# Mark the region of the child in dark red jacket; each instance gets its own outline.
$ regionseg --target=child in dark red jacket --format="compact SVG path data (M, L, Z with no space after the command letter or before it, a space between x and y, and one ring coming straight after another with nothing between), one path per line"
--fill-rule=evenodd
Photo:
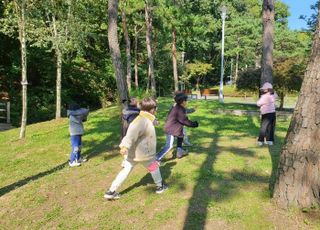
M184 135L183 134L183 126L194 127L198 127L198 121L190 121L186 115L187 97L184 93L177 93L174 98L176 105L171 108L168 114L167 120L164 127L164 130L166 134L166 143L165 145L156 156L157 160L159 161L172 149L175 136L177 139L177 157L180 158L188 154L182 147L183 139Z

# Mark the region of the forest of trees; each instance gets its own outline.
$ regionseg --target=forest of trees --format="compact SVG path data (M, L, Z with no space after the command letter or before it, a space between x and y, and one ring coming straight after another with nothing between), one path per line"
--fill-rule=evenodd
M21 121L21 111L23 106L22 93L26 93L28 100L28 112L25 116L29 123L60 117L65 111L64 105L71 101L77 101L82 105L98 108L116 100L117 96L115 75L113 69L111 55L108 38L110 31L108 5L115 1L99 0L69 0L65 1L41 0L7 0L0 2L0 91L8 92L11 100L13 121L17 126ZM218 84L220 73L221 38L221 5L226 4L228 11L225 28L225 81L232 80L245 90L256 90L259 86L259 81L248 81L247 75L259 80L261 76L253 73L261 68L262 38L262 10L261 2L255 0L229 1L154 0L139 1L135 0L119 1L116 26L119 41L123 76L126 76L126 84L131 94L150 90L158 96L168 95L174 90L178 90L182 82L186 88L195 89L197 84L201 87L212 87ZM275 1L275 18L273 59L274 65L274 81L281 96L291 91L299 90L311 45L312 31L293 31L288 28L288 6L280 1ZM287 78L294 79L291 84L287 84ZM21 51L25 52L25 57L21 59ZM125 91L121 97L123 101L126 94ZM25 73L23 78L21 73Z

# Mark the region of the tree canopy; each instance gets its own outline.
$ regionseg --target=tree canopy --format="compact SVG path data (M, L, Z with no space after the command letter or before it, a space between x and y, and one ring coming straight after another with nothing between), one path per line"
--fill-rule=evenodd
M116 80L113 69L107 37L108 25L107 0L92 1L77 0L59 1L31 1L28 9L29 19L27 26L28 97L29 101L28 107L33 108L28 115L29 122L49 119L54 117L56 94L56 84L57 48L63 52L61 78L61 95L62 113L66 112L62 106L71 101L78 101L82 106L100 107L116 100ZM169 1L154 0L150 1L152 14L152 40L151 47L154 57L154 73L156 84L156 95L167 95L174 89L172 57L173 28L175 29L177 70L180 81L190 80L189 88L196 88L198 76L204 80L197 83L212 87L219 81L220 73L221 35L221 7L224 3L228 9L225 27L225 75L236 79L240 73L252 69L259 69L262 43L261 2L252 0L232 1L218 1L202 0L198 1L182 0ZM12 1L0 1L0 78L0 91L9 92L12 102L13 108L12 115L15 124L19 123L19 115L21 111L21 88L19 76L21 69L21 64L17 29L14 25L16 18L12 6ZM126 55L126 40L121 21L120 11L125 12L127 33L131 44L130 52L134 74L132 78L132 88L139 91L148 88L148 59L146 39L145 1L127 0L120 3L117 20L120 51L125 73ZM275 80L279 76L283 76L285 64L296 58L302 61L297 64L305 65L305 59L310 49L310 31L292 31L288 29L288 6L280 1L276 1L274 63L275 61ZM200 66L205 67L205 72L190 74ZM57 32L53 34L54 18ZM285 70L291 72L296 70Z

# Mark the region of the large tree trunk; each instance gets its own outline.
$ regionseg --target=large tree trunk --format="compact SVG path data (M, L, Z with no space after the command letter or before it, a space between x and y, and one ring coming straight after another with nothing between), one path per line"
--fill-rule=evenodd
M278 174L273 197L281 207L288 207L292 206L305 207L320 204L320 144L319 140L320 134L320 108L319 104L320 100L320 71L319 67L320 61L320 32L319 15L318 22L312 49L311 57L305 73L304 79L298 100L286 138L286 143L282 150L279 163Z
M116 77L116 81L118 93L120 98L120 102L122 106L123 109L127 108L129 96L128 95L128 90L126 80L125 80L122 66L120 49L118 40L117 29L118 2L118 0L109 0L108 3L108 37L109 47L112 59L113 66Z
M21 4L20 4L15 1L15 6L16 12L18 16L19 38L20 43L21 47L21 62L22 70L21 74L22 82L21 80L22 90L22 110L21 125L19 139L25 138L27 119L27 83L28 85L27 78L27 58L26 37L26 33L25 28L26 20L25 3L23 0Z
M177 62L177 58L176 41L176 29L173 25L172 32L172 57L173 71L174 83L174 87L175 91L177 91L179 90L178 85L178 77Z
M56 50L57 60L57 65L56 88L56 119L62 118L61 117L61 84L62 66L62 55L59 49Z
M126 47L127 65L127 71L126 76L128 89L130 92L131 88L131 49L130 40L128 32L126 20L126 16L124 11L121 12L122 20L122 24L124 35L124 36L126 43Z
M274 0L263 0L262 18L263 20L263 48L262 52L261 71L261 85L262 85L266 82L272 83L273 81L272 75L273 61L273 47L274 25L274 17L275 13L274 8Z
M145 1L145 12L146 32L146 41L148 57L148 82L150 82L150 88L153 94L154 93L155 95L156 89L155 79L154 72L154 65L152 47L152 22L151 9L147 1Z
M138 78L138 52L137 54L138 50L138 33L137 26L134 27L135 32L134 49L134 64L135 80L135 87L137 88L139 87Z

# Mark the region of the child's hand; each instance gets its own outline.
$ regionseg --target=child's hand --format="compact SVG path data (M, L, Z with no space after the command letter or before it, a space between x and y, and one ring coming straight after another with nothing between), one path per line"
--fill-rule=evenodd
M123 146L120 150L120 154L125 155L129 154L128 153L128 149L124 147Z
M159 126L160 124L161 123L157 120L154 120L153 123L154 126Z
M195 127L195 128L199 126L199 124L196 120L194 123L193 121L193 127Z

